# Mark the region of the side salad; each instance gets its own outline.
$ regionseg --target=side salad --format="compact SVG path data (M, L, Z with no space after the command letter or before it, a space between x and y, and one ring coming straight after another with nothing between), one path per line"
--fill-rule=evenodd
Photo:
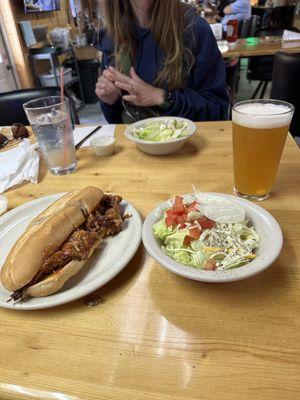
M247 264L256 257L254 250L259 247L260 238L253 227L249 226L249 222L245 217L245 212L243 208L235 205L228 201L210 195L202 197L196 194L187 199L177 195L171 205L164 213L162 217L153 227L154 236L160 241L162 250L177 262L202 270L226 270L240 267Z
M152 123L143 127L138 128L130 127L130 130L133 136L146 141L157 142L162 142L167 141L173 139L184 137L188 135L187 122L183 120L169 119L170 120L160 122Z

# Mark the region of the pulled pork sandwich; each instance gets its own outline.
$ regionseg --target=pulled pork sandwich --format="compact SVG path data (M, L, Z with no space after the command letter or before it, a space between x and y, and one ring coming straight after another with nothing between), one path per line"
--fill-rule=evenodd
M55 202L33 220L11 250L1 270L1 282L6 289L13 292L10 298L15 301L29 297L40 297L47 296L56 292L65 284L68 279L79 272L84 266L94 251L98 248L105 237L119 233L122 229L125 216L121 216L120 204L122 197L113 195L104 194L101 189L94 187L87 187L82 190L75 190L67 194Z

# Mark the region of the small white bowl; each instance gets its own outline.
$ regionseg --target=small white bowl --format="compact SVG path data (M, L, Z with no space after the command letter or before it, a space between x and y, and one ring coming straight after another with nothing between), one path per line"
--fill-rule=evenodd
M181 148L188 139L195 134L197 128L195 124L190 120L185 118L170 116L168 117L156 117L142 120L135 123L126 128L125 132L125 136L130 140L134 142L139 148L139 149L148 154L157 156L170 154ZM173 139L168 141L158 142L146 141L133 136L131 132L131 128L140 128L156 122L164 122L169 120L174 119L187 122L188 135L181 138Z
M100 156L109 156L115 153L115 145L116 139L113 137L104 136L102 137L98 137L91 139L90 144L94 149L97 155Z
M237 197L229 195L217 193L207 193L231 201L235 204L244 208L246 213L246 218L250 220L251 224L259 235L261 240L259 247L255 252L256 258L248 264L238 268L226 270L207 271L194 268L180 263L174 260L163 252L160 244L153 234L153 226L161 217L164 211L170 207L170 200L162 203L155 208L146 218L143 224L142 239L146 250L154 260L167 269L174 273L189 279L212 283L231 282L251 277L261 272L271 265L277 258L281 250L283 242L283 238L281 229L278 223L272 215L260 206L247 200Z

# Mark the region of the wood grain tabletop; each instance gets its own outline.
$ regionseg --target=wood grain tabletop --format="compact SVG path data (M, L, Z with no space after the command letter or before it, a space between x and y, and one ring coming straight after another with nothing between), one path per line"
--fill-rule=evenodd
M235 46L222 54L223 58L238 57L246 57L259 56L274 55L278 51L282 51L288 53L300 53L300 41L282 41L281 37L268 37L264 38L252 37L253 38L242 39L238 39Z
M284 246L279 257L270 268L256 276L242 281L223 284L210 284L192 281L173 274L163 268L147 255L142 245L126 268L115 278L95 293L102 301L95 307L88 306L85 298L56 308L32 311L0 310L0 399L123 400L174 400L216 399L245 400L298 400L300 396L300 166L299 151L291 137L288 137L272 197L260 204L280 222L284 237ZM99 158L89 148L78 150L79 165L76 172L68 176L58 177L49 174L42 162L38 185L28 183L6 192L10 209L35 198L92 184L122 196L136 207L143 218L158 204L177 194L191 192L193 184L203 191L232 193L232 175L231 122L226 122L198 123L197 134L173 155L158 157L146 155L124 137L123 126L116 127L117 149L115 156Z

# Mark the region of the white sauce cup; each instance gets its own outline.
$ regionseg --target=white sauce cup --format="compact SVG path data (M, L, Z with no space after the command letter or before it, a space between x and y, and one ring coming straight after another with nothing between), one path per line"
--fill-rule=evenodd
M98 156L109 156L115 153L115 144L116 140L114 137L102 136L103 137L98 137L91 139L90 143L93 148Z

